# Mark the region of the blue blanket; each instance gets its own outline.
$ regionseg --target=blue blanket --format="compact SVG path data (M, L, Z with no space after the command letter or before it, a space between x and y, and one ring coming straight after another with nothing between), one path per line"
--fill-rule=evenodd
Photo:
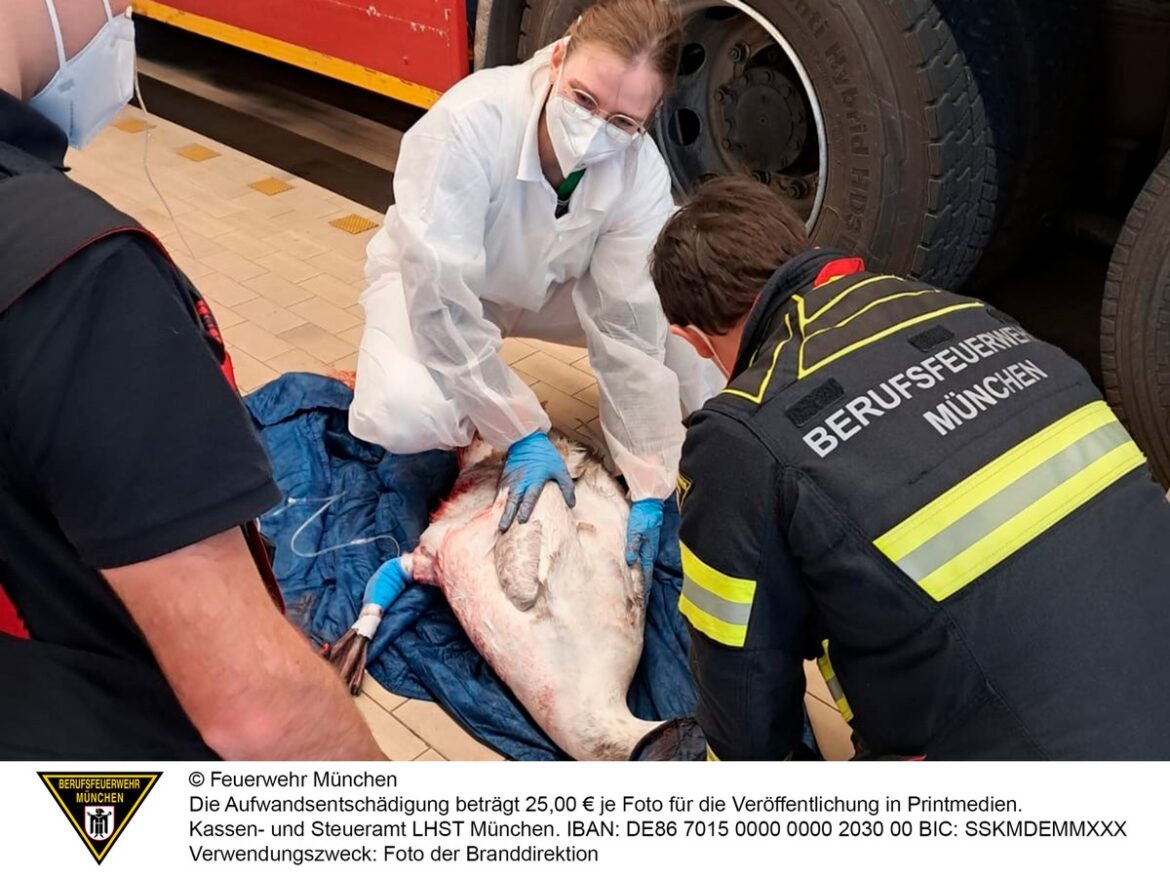
M334 641L355 621L367 579L385 560L415 547L433 509L451 488L457 473L454 455L440 451L400 457L352 437L346 426L352 392L340 382L316 375L292 373L276 379L245 400L266 447L286 501L262 517L261 530L276 547L274 566L290 617L317 646ZM408 587L387 613L371 646L368 672L389 691L402 696L436 701L474 737L509 758L531 760L566 758L536 725L470 643L438 588ZM697 696L686 663L689 635L677 609L682 575L677 543L678 511L669 504L647 615L643 656L627 697L631 709L640 719L657 720L693 714Z

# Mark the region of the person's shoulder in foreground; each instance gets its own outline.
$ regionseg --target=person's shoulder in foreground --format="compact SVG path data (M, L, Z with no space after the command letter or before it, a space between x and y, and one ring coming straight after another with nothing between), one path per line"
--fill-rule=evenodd
M225 375L187 282L145 235L109 230L92 244L45 255L47 273L7 305L0 318L0 422L4 426L0 450L0 549L5 631L0 637L5 666L18 672L4 675L0 748L15 757L376 758L380 753L337 679L275 607L239 527L280 500L263 448ZM114 0L109 17L101 0L61 7L52 19L42 5L0 0L0 45L16 46L15 66L0 69L0 137L7 168L0 185L32 201L48 192L100 213L101 204L58 180L67 140L78 146L108 122L129 96L115 85L133 77L133 53L100 50L134 38L124 0ZM68 229L54 228L51 241L68 240ZM124 220L110 207L110 224Z

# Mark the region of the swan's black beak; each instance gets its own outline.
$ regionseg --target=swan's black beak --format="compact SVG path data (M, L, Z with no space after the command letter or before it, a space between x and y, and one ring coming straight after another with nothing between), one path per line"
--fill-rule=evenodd
M648 733L636 744L631 753L628 761L706 761L706 739L694 717L681 717L663 723Z

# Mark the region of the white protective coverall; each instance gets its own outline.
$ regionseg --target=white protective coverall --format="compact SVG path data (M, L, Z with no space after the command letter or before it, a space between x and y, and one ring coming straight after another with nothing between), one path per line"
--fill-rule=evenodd
M647 264L657 234L674 209L667 167L648 136L625 152L589 166L573 194L567 214L555 219L556 195L541 170L536 129L549 91L550 45L525 64L479 71L456 84L404 135L394 179L395 203L367 250L367 289L361 299L366 315L350 421L352 434L400 454L468 444L476 431L498 450L551 424L536 395L501 358L502 337L520 336L586 346L599 386L601 428L616 465L625 475L633 500L668 497L674 490L683 434L679 410L694 411L725 385L722 375L681 340L670 335Z

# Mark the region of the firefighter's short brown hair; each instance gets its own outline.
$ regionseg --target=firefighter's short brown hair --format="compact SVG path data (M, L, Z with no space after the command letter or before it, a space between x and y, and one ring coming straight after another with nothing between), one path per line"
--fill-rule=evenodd
M749 177L727 176L712 179L698 186L691 199L670 219L660 233L651 257L651 273L669 323L681 326L693 325L709 335L724 335L747 315L766 282L780 266L811 247L803 221L771 188Z

